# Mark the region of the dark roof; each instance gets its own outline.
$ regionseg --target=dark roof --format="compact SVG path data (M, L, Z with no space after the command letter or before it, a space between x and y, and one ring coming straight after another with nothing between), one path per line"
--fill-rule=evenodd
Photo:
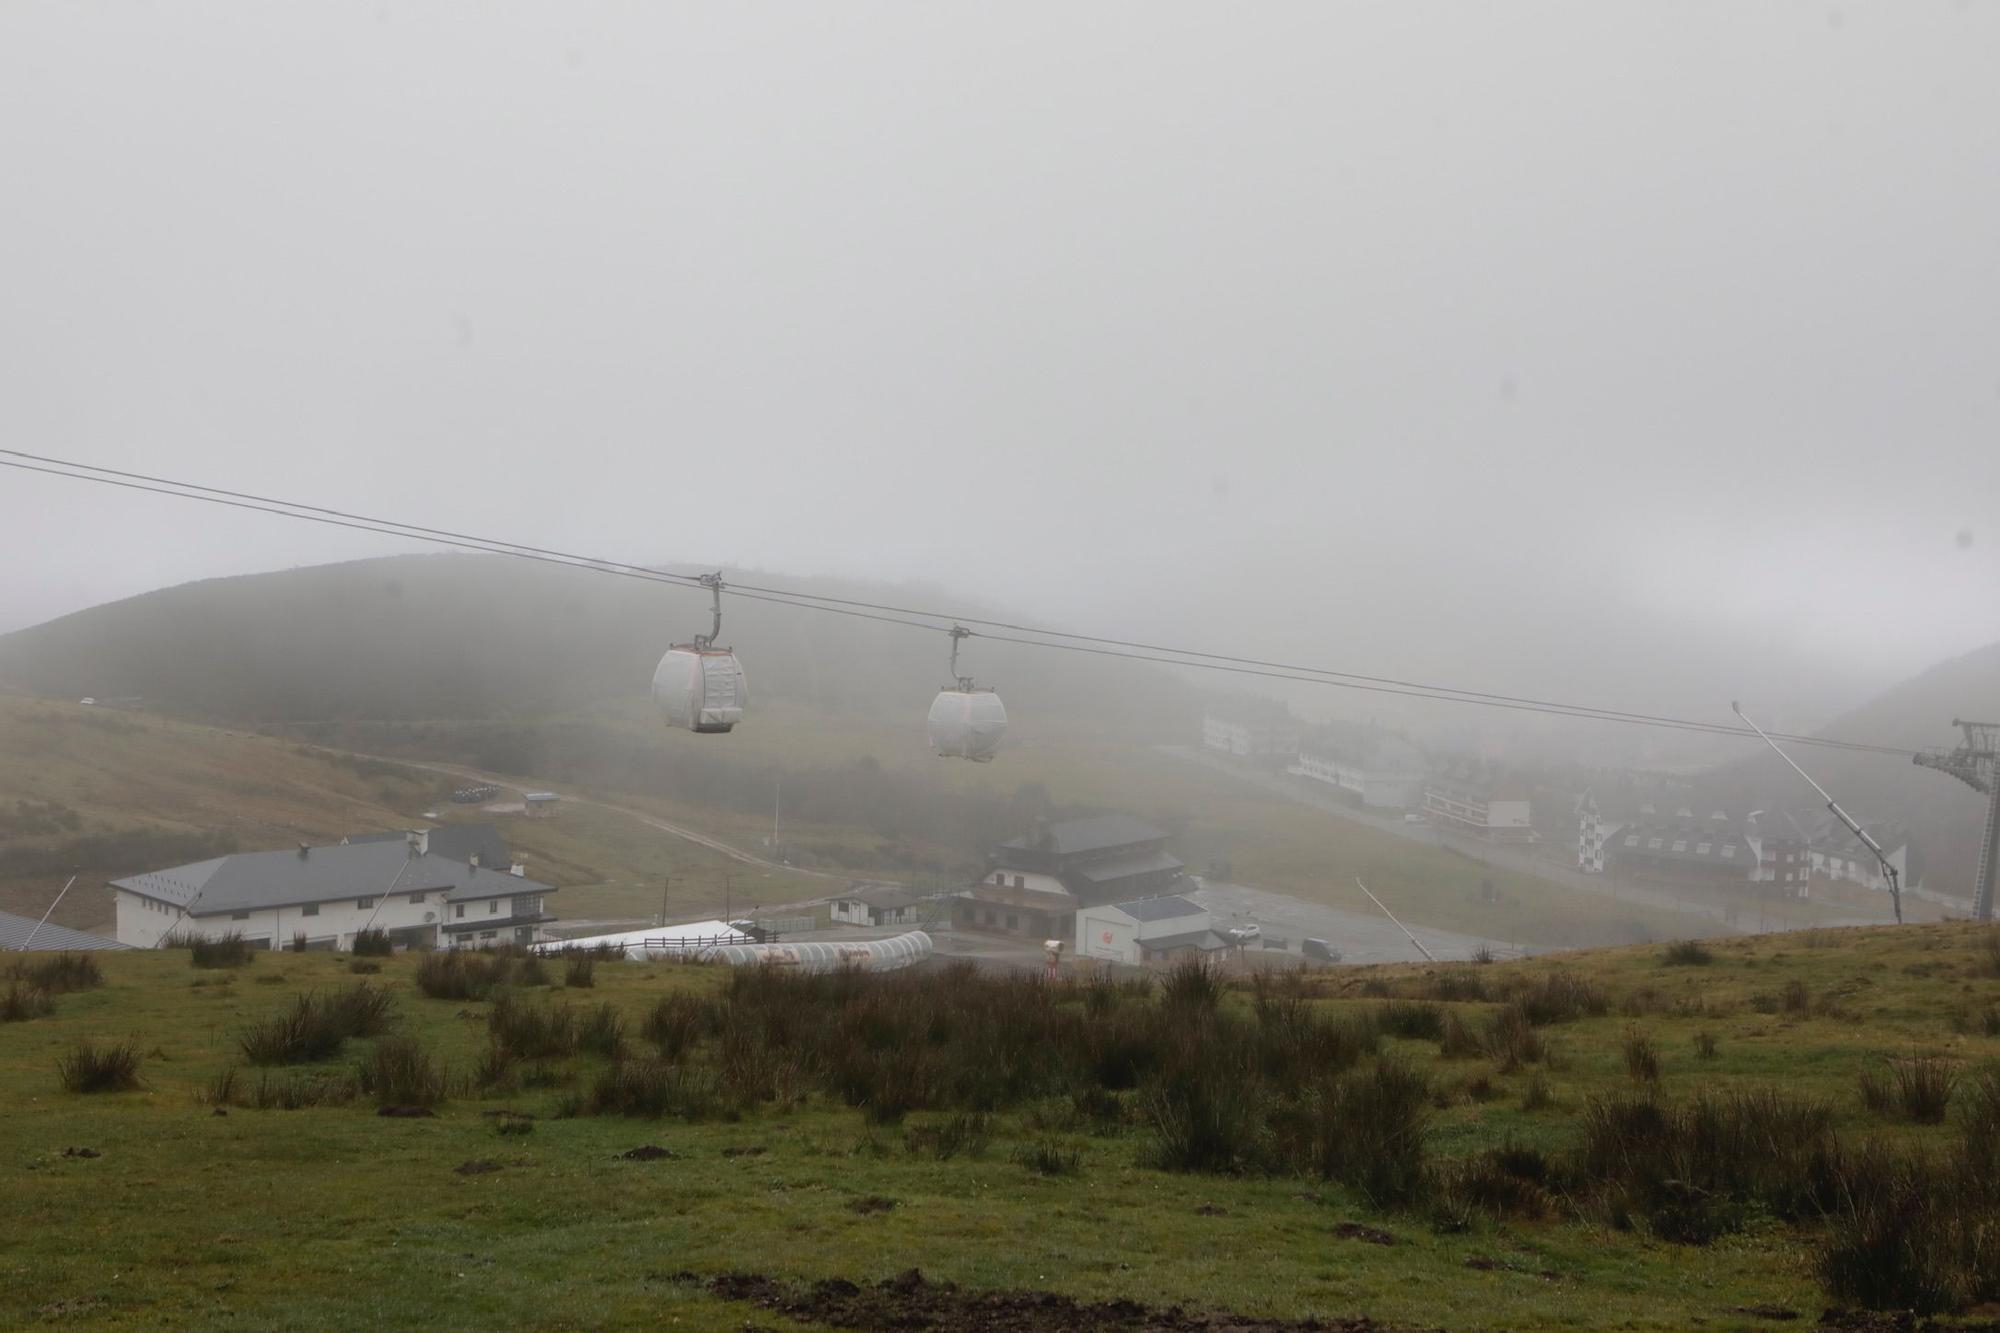
M1115 814L1084 819L1051 823L1044 829L1002 843L1004 848L1069 855L1164 840L1168 833L1136 817L1124 814Z
M1166 871L1176 871L1184 868L1183 863L1163 850L1078 867L1073 873L1094 884L1100 884L1122 879Z
M104 950L125 949L129 946L109 937L83 932L50 923L37 926L38 919L0 911L0 952L20 951L32 935L33 951Z
M428 829L428 854L468 862L473 854L479 855L482 866L506 869L511 865L512 855L500 831L491 824L442 824ZM344 841L349 845L407 841L407 831L397 831L350 834Z
M511 874L507 868L472 867L466 862L437 855L413 855L401 841L353 843L298 851L268 851L237 854L111 881L112 886L184 908L194 905L191 915L200 916L394 893L445 891L450 902L555 891L554 887Z
M1116 904L1114 908L1141 922L1167 919L1206 913L1204 909L1184 898L1169 895Z
M1205 952L1212 952L1230 947L1229 942L1212 930L1205 930L1169 936L1139 940L1140 948L1150 951L1163 951L1186 947L1192 947Z

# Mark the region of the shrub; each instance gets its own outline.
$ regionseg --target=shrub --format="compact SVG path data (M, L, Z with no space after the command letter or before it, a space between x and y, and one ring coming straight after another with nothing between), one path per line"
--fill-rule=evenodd
M1476 1210L1496 1216L1540 1220L1555 1210L1551 1190L1557 1172L1541 1151L1509 1143L1448 1167L1440 1174L1439 1187L1449 1209Z
M1196 1036L1183 1042L1164 1071L1143 1088L1138 1099L1139 1110L1152 1138L1145 1156L1153 1165L1169 1171L1232 1172L1260 1161L1264 1134L1261 1094L1230 1047Z
M379 1041L356 1069L356 1081L361 1091L375 1098L380 1105L432 1107L445 1098L446 1078L443 1068L420 1043L410 1037L392 1036Z
M1803 1016L1811 1011L1811 1000L1810 991L1802 980L1794 979L1785 983L1780 995L1780 1004L1783 1012L1790 1015Z
M309 945L308 937L305 932L299 931L294 934L288 947L289 951L299 953L307 952Z
M1463 969L1451 969L1439 973L1429 979L1424 989L1425 997L1433 1000L1453 1002L1483 1001L1489 998L1485 982L1474 973Z
M990 1118L982 1113L958 1113L938 1123L910 1128L905 1135L905 1144L910 1151L931 1156L941 1161L962 1155L975 1157L983 1153L991 1138Z
M1524 1091L1521 1103L1521 1110L1530 1113L1538 1112L1552 1108L1555 1104L1555 1099L1549 1084L1544 1076L1537 1072L1529 1081Z
M351 951L354 955L372 957L386 957L392 954L393 948L388 930L380 928L359 930L355 935Z
M539 955L530 954L517 960L513 969L513 983L523 987L543 987L551 984L547 971ZM496 956L495 960L504 975L506 956Z
M62 953L27 961L17 962L10 966L7 975L27 987L42 991L52 996L95 988L102 985L104 979L97 960L90 953Z
M1052 1139L1041 1139L1017 1149L1013 1156L1015 1162L1043 1175L1054 1177L1072 1176L1078 1174L1081 1164L1081 1151L1077 1146Z
M1935 1124L1944 1122L1959 1078L1956 1066L1943 1058L1919 1056L1889 1063L1889 1076L1886 1080L1871 1071L1863 1071L1857 1080L1862 1102L1874 1113L1921 1124Z
M1643 1083L1655 1083L1659 1080L1661 1071L1659 1056L1650 1039L1636 1030L1628 1030L1622 1042L1622 1052L1627 1074L1633 1081Z
M1685 940L1672 943L1665 949L1660 958L1661 964L1669 966L1705 966L1714 962L1714 953L1698 940Z
M9 982L4 992L0 992L0 1022L17 1022L50 1015L54 1009L53 998L47 990L16 979Z
M350 1038L373 1036L385 1031L393 1019L392 995L386 987L364 983L353 984L333 993L324 1001L332 1021L343 1035Z
M572 958L567 964L564 981L565 986L571 988L594 988L594 960L587 956Z
M1718 1046L1716 1037L1711 1032L1703 1031L1696 1034L1693 1041L1697 1057L1704 1060L1708 1060L1716 1058Z
M58 1059L57 1072L60 1085L65 1091L81 1094L135 1090L140 1084L138 1073L142 1059L131 1042L100 1046L85 1038L75 1043L69 1052Z
M1990 1223L1996 1204L1994 1179L1968 1175L1958 1155L1907 1154L1872 1144L1845 1162L1839 1176L1839 1198L1815 1260L1821 1280L1832 1297L1876 1309L1913 1311L1921 1315L1961 1310L1975 1303L2000 1298L2000 1230Z

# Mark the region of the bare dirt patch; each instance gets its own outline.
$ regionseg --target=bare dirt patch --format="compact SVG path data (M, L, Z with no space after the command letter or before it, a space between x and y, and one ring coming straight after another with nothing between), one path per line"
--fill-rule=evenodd
M1026 1333L1043 1330L1098 1330L1107 1333L1278 1333L1311 1330L1326 1333L1389 1333L1392 1327L1365 1317L1294 1320L1275 1319L1217 1311L1191 1311L1178 1306L1160 1308L1124 1299L1093 1303L1046 1291L967 1291L950 1282L932 1282L913 1269L883 1281L863 1285L837 1278L810 1283L787 1283L759 1274L731 1273L707 1280L706 1289L722 1299L746 1302L795 1320L841 1328L951 1330L955 1333Z

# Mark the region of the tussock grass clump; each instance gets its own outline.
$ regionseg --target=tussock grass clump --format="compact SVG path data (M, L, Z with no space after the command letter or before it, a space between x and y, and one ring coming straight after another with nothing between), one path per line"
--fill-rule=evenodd
M450 950L424 953L414 977L419 990L429 998L465 1001L484 1001L496 986L506 983L512 968L511 960L465 951Z
M1498 1062L1503 1072L1510 1072L1521 1065L1543 1061L1547 1055L1547 1044L1522 1004L1515 1002L1502 1007L1490 1019L1482 1039L1487 1054Z
M1703 1030L1695 1035L1693 1042L1697 1057L1704 1060L1711 1060L1717 1057L1718 1050L1717 1040L1713 1033Z
M694 1121L710 1118L719 1112L721 1105L714 1077L706 1072L655 1060L629 1060L610 1067L597 1078L588 1095L577 1104L577 1113L595 1115L613 1114L656 1119L671 1115Z
M105 982L96 958L88 953L66 953L12 963L7 970L7 976L25 986L42 991L52 996L98 988Z
M1812 1009L1812 1001L1810 990L1802 980L1794 979L1785 983L1780 993L1779 1002L1781 1011L1787 1015L1798 1016L1808 1015Z
M1704 1244L1743 1225L1746 1204L1758 1204L1786 1221L1818 1215L1833 1203L1840 1156L1828 1105L1773 1090L1753 1089L1697 1096L1683 1104L1664 1103L1652 1094L1591 1099L1584 1109L1581 1140L1572 1157L1568 1173L1579 1189L1594 1191L1614 1219L1643 1216L1657 1236L1673 1242Z
M2000 927L1990 927L1980 932L1975 948L1975 971L1977 975L1989 978L2000 978Z
M1443 1059L1468 1059L1477 1058L1485 1053L1485 1044L1477 1033L1454 1012L1448 1011L1445 1016L1439 1038L1439 1052Z
M905 1132L905 1144L909 1151L929 1156L941 1161L960 1156L976 1157L983 1153L991 1140L991 1120L987 1114L961 1112L933 1124L912 1127Z
M1556 1212L1557 1168L1540 1150L1509 1142L1440 1170L1437 1187L1446 1210L1479 1211L1493 1216L1540 1220Z
M1446 1011L1435 1003L1403 1000L1392 1000L1380 1005L1376 1012L1377 1023L1383 1032L1399 1038L1437 1041L1442 1040Z
M712 1000L684 993L675 993L659 998L647 1013L642 1025L642 1036L657 1048L662 1058L671 1061L677 1060L694 1047L703 1036L712 1035L720 1029L720 1010Z
M201 1099L206 1104L262 1110L292 1110L315 1106L347 1104L355 1099L358 1089L354 1077L347 1072L281 1074L262 1071L253 1083L243 1077L240 1070L230 1068L217 1075L203 1092Z
M83 1038L57 1061L58 1082L65 1091L78 1094L128 1091L140 1087L139 1071L142 1061L136 1047L130 1042L100 1045Z
M577 1025L577 1047L583 1051L615 1059L622 1053L625 1033L625 1020L615 1006L609 1003L602 1003L585 1011Z
M18 1022L46 1016L54 1012L54 998L46 989L16 979L10 981L4 991L0 991L0 1022Z
M594 960L589 956L570 958L565 969L564 983L567 988L594 988Z
M1081 1168L1082 1155L1079 1146L1054 1139L1041 1139L1017 1149L1013 1155L1013 1161L1041 1175L1053 1177L1065 1177L1077 1175Z
M1223 979L1219 969L1204 958L1192 956L1183 959L1170 967L1160 981L1160 997L1163 1004L1176 1009L1198 1012L1211 1012L1216 1009L1224 989Z
M1959 1080L1959 1073L1955 1064L1939 1057L1918 1056L1889 1062L1887 1077L1865 1069L1857 1078L1857 1088L1864 1106L1877 1115L1918 1124L1938 1124L1944 1121Z
M1601 987L1590 979L1565 971L1554 971L1518 988L1512 999L1531 1024L1538 1027L1603 1016L1609 1011L1609 1002Z
M376 1035L386 1030L393 1017L389 990L363 982L323 996L311 991L297 996L286 1010L239 1032L238 1045L246 1062L262 1066L309 1063L337 1056L348 1039Z
M1877 1310L1912 1310L1921 1315L1959 1311L1978 1303L2000 1299L2000 1229L1991 1220L2000 1210L2000 1191L1993 1176L1976 1171L1975 1145L1969 1139L1949 1152L1901 1152L1881 1144L1869 1144L1844 1163L1838 1177L1839 1193L1814 1265L1830 1296Z
M1663 952L1660 958L1661 965L1672 966L1706 966L1714 963L1715 954L1698 940L1684 940L1672 943Z
M1553 1108L1557 1103L1547 1079L1541 1073L1536 1073L1529 1081L1523 1093L1520 1110L1530 1113L1536 1113Z
M527 1060L565 1057L575 1054L579 1048L579 1026L576 1011L568 1005L524 1002L509 994L501 994L488 1014L489 1038L494 1049L513 1059Z
M348 968L349 974L360 975L378 975L381 971L381 965L378 960L370 958L356 958L349 961Z
M392 955L393 949L390 935L386 929L376 928L359 930L354 937L351 951L355 956L370 957L386 957Z
M513 960L512 983L523 988L541 987L553 985L547 970L539 955L529 954ZM503 963L513 955L504 955L497 960Z
M1428 979L1422 989L1423 997L1430 1000L1450 1002L1477 1002L1489 999L1488 989L1483 979L1469 970L1455 968L1439 972ZM1485 961L1491 961L1490 953Z
M1297 1104L1276 1115L1277 1151L1282 1161L1303 1174L1340 1182L1358 1191L1379 1208L1410 1202L1425 1191L1430 1089L1426 1077L1403 1061L1385 1058L1370 1067L1354 1070L1311 1088Z
M357 1066L355 1078L360 1090L384 1105L431 1107L445 1099L446 1072L419 1041L403 1036L392 1036L381 1039Z
M1242 1058L1240 1048L1213 1039L1213 1035L1196 1032L1183 1035L1170 1054L1164 1070L1142 1088L1137 1103L1151 1140L1144 1157L1163 1170L1191 1172L1234 1172L1265 1164L1265 1098Z
M1658 1083L1661 1072L1661 1064L1657 1049L1646 1035L1631 1028L1624 1036L1621 1047L1623 1059L1628 1077L1635 1082L1649 1084Z

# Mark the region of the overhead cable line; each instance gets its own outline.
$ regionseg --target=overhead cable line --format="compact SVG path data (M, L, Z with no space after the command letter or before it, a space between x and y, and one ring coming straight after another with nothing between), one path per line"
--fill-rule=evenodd
M980 637L1019 645L1405 697L1748 739L1756 733L1735 725L1488 692L1085 634L790 589L731 582L732 596L930 631L949 632L954 624L981 625ZM106 467L0 447L0 464L15 469L457 548L689 588L702 587L701 578L613 560ZM1791 743L1905 757L1901 748L1784 733L1770 733Z

